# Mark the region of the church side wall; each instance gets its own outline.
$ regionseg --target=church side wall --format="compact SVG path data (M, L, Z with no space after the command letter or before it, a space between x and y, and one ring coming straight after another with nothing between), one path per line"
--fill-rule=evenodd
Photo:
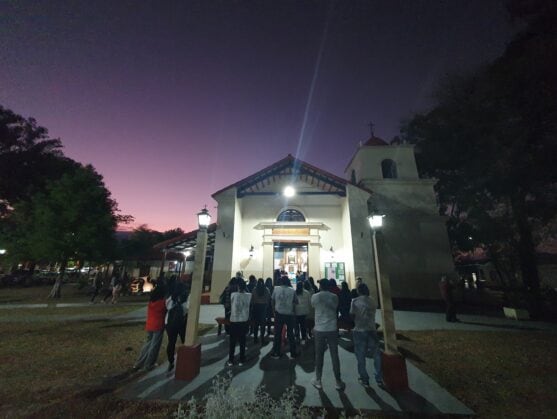
M377 289L372 255L371 242L371 232L367 218L369 214L368 209L368 201L370 194L348 184L347 189L347 198L350 218L348 226L350 230L351 241L350 242L352 248L354 268L354 278L361 277L368 287L373 298L377 299Z
M215 236L215 244L210 299L211 303L217 303L221 294L231 277L231 261L233 257L233 239L235 235L235 221L237 209L236 200L236 188L225 191L215 198L218 204L218 220L217 218L218 227Z

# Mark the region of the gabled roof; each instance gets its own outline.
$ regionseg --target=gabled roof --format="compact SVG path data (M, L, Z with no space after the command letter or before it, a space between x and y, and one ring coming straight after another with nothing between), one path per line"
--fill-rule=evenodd
M350 184L371 193L372 192L352 183L331 173L296 158L289 154L289 155L273 164L243 179L216 192L212 196L213 198L217 195L233 187L237 188L237 196L242 197L248 195L275 195L276 192L263 191L264 187L271 184L271 181L286 177L303 181L321 190L320 192L300 192L301 195L335 194L341 196L346 196L346 185Z
M181 235L156 244L153 248L163 251L168 249L172 249L172 251L183 251L186 249L192 248L196 246L198 229L188 232ZM217 223L212 223L207 227L208 234L208 238L207 247L208 251L213 248L215 239L215 232L217 227Z

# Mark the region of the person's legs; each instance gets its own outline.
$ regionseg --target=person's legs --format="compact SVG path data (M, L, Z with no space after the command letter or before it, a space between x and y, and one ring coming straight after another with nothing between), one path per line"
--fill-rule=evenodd
M145 368L151 368L155 363L157 359L162 341L164 329L159 331L152 332L153 334L151 341L151 343L145 364Z
M366 370L366 363L365 356L366 358L367 340L367 332L364 332L352 331L354 346L354 351L357 361L357 365L358 373L360 378L363 382L368 383L369 381L369 376Z
M296 343L294 335L295 323L296 323L295 316L293 315L287 315L289 316L284 316L286 317L287 335L289 343L291 357L295 357L297 355L296 348Z
M94 286L93 293L92 297L90 301L93 302L94 302L95 299L99 293L99 288L95 287Z
M135 369L138 369L144 366L146 360L149 352L149 349L151 345L151 340L153 337L153 332L147 332L147 335L146 340L135 363L134 366Z
M445 301L446 305L446 321L449 322L451 321L451 302L447 300Z
M274 336L273 349L273 354L281 356L281 334L282 328L285 322L285 316L277 312L275 314Z
M173 329L171 328L167 328L168 343L166 353L167 351L167 356L169 364L173 365L174 363L175 347L178 335L178 330Z
M369 333L369 347L371 352L373 356L374 364L374 377L376 382L381 384L383 383L382 368L382 353L380 347L379 339L377 334L374 330Z
M225 308L225 321L226 319L225 326L225 330L226 334L230 334L230 328L228 324L231 316L231 308Z
M301 333L301 337L304 341L305 340L307 339L306 324L306 316L304 315L300 316L297 317L299 318L298 322L300 329Z
M239 324L236 322L231 322L230 324L229 331L230 335L229 340L229 362L232 363L234 362L235 348L237 342L240 336L240 332L238 326Z
M241 322L243 323L239 323L240 329L239 339L240 351L240 361L241 363L245 362L246 337L247 331L249 327L249 322Z
M317 381L321 381L323 367L323 363L324 353L326 349L326 342L327 342L325 332L320 332L314 331L315 345L315 365L316 377Z
M337 383L341 382L340 363L338 353L338 332L327 332L326 338L330 353L332 362L333 370Z

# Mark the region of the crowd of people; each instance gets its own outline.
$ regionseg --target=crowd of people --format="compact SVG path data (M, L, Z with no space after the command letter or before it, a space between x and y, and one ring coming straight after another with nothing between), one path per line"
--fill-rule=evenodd
M155 282L154 287L151 291L147 308L147 318L145 328L147 334L145 342L133 367L136 370L142 369L148 371L155 367L165 330L168 338L167 350L168 372L174 370L175 348L178 337L184 344L188 309L188 293L184 283L177 280L176 276L172 276L167 280L162 277Z
M356 289L350 290L347 283L342 281L340 289L334 279L323 279L319 281L319 289L311 276L306 280L298 280L294 289L288 276L282 276L275 280L249 277L247 285L240 272L231 279L221 295L220 302L224 305L226 322L225 330L229 335L229 356L226 364L229 368L235 365L236 346L239 346L238 366L242 366L246 360L246 341L249 336L253 336L253 343L264 345L271 332L271 319L274 319L273 345L271 356L276 359L282 356L283 339L286 335L290 357L294 359L299 356L298 347L307 345L312 339L315 349L315 365L316 375L312 383L318 389L322 389L322 375L325 351L329 348L337 390L343 390L345 386L341 378L340 364L338 352L339 326L341 321L351 329L360 383L364 386L369 386L370 378L366 368L366 355L371 353L374 363L374 377L377 384L382 386L381 357L375 322L376 303L371 299L368 287L358 277Z
M339 289L335 280L325 279L318 281L319 288L312 277L297 282L295 289L287 276L264 280L250 276L247 282L239 273L229 281L220 298L225 310L225 329L229 337L229 354L226 366L233 367L236 363L236 347L240 346L237 365L242 366L246 361L246 340L252 336L254 344L265 345L273 334L271 357L277 359L283 356L283 339L287 338L290 357L294 359L300 355L299 349L313 342L315 350L315 377L312 381L312 386L322 389L322 376L325 351L329 350L337 389L342 390L346 387L342 380L338 350L339 340L339 324L347 324L351 330L360 383L367 388L370 384L370 377L366 368L366 355L372 355L374 365L374 379L382 387L381 356L375 322L376 304L370 296L368 287L358 277L356 289L350 290L345 281ZM151 292L147 310L146 339L133 369L149 370L155 367L165 330L168 336L167 354L169 371L173 370L176 343L179 336L184 343L188 307L186 290L183 283L172 277L167 280L159 278Z

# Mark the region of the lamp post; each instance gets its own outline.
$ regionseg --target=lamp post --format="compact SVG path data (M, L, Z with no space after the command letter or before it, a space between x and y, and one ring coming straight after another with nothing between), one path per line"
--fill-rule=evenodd
M199 316L204 272L208 233L207 229L210 223L211 217L205 206L197 215L199 228L197 235L196 252L194 262L194 267L189 298L189 305L186 332L185 344L178 348L177 355L175 378L181 380L191 380L199 374L201 359L201 346L198 339L198 334Z
M385 347L385 351L382 355L382 363L383 379L386 386L389 390L396 391L408 389L408 382L406 364L404 359L398 351L396 337L396 330L389 278L381 274L377 246L376 233L383 225L383 221L384 215L370 214L368 219L372 232L372 242L374 262L379 299L381 304L382 324Z

